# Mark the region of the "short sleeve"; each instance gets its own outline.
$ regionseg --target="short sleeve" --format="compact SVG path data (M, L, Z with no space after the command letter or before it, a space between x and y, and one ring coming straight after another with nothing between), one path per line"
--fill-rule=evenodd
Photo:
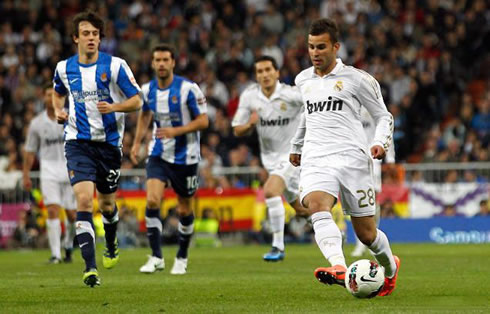
M56 92L60 95L64 95L63 96L67 94L67 89L62 80L60 74L59 64L58 64L55 70L53 81L53 87Z
M204 95L199 87L196 83L192 83L187 97L187 101L186 102L192 117L194 118L200 115L201 114L207 113L207 106L206 99Z
M150 83L147 83L142 86L142 94L143 102L142 111L150 111L151 109L149 105L149 99L148 99L150 87Z
M28 129L27 136L25 144L25 151L30 152L36 153L38 151L40 144L40 137L39 132L37 128L38 123L36 123L36 120L32 120L32 121Z
M240 96L239 101L239 103L238 108L232 121L232 127L241 126L239 125L244 125L249 121L252 110L248 95L247 94L249 93L245 92Z
M117 77L117 81L116 83L121 90L127 98L133 97L140 92L140 88L137 83L131 70L126 62L122 59L119 69Z

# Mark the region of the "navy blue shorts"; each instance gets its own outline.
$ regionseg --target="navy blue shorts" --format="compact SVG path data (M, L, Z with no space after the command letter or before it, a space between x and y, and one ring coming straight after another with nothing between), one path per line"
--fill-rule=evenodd
M113 193L117 190L120 173L122 154L120 149L107 143L81 140L70 140L65 143L65 154L67 161L67 166L71 184L72 186L81 181L90 181L95 183L98 191L104 194L108 194Z
M147 175L147 179L158 179L168 185L169 182L176 193L182 197L190 197L194 195L198 186L198 178L197 176L198 164L188 165L173 164L165 161L159 157L150 156L147 162L146 169Z

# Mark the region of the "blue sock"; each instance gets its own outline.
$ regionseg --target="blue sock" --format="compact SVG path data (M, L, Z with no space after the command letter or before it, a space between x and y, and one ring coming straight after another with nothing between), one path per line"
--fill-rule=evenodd
M152 250L152 256L159 257L157 258L162 258L161 245L161 241L162 225L160 217L160 209L156 208L150 208L146 207L146 216L145 218L147 230L147 234L150 246Z
M76 227L77 240L81 249L81 253L86 265L86 271L92 268L96 268L95 253L95 233L93 224L92 213L90 212L77 212Z
M178 240L179 248L177 254L177 258L187 258L188 254L188 249L193 231L194 227L193 223L194 219L194 215L193 214L186 216L181 216L179 219L179 224L178 228L179 234Z
M105 234L106 245L109 250L114 250L115 246L117 226L118 220L119 222L118 210L117 205L114 205L114 209L111 213L106 212L102 212L104 226Z

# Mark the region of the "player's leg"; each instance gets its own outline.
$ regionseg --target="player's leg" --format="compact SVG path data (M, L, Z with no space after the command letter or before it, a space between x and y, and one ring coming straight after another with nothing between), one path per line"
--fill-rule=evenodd
M92 287L96 285L100 285L100 281L97 270L95 255L95 229L93 223L93 192L96 185L90 181L82 181L75 184L73 188L77 202L76 227L76 234L82 257L84 260L86 265L83 278L85 284Z
M187 270L188 252L189 245L194 229L194 214L191 205L192 200L198 186L197 168L198 168L197 164L191 165L181 165L167 164L169 177L173 188L177 194L178 198L178 203L177 212L179 217L178 234L179 232L178 241L179 248L173 266L171 270L171 274L178 275L185 274Z
M140 272L147 273L152 273L158 270L163 270L165 265L161 249L161 236L163 228L160 216L160 208L162 200L162 195L166 184L162 180L155 178L149 178L146 183L147 195L147 203L145 215L145 219L147 231L147 235L152 252L152 253L147 262L140 268Z
M41 179L41 189L44 203L47 209L48 217L46 222L48 241L50 247L51 253L50 263L57 264L61 262L61 226L59 216L62 202L61 201L62 194L60 189L60 185L58 182L51 180L45 180Z
M265 200L268 210L268 214L273 238L272 239L272 248L270 252L266 253L262 258L266 261L278 261L284 259L284 234L285 210L282 199L282 195L286 187L283 178L277 175L271 174L264 185Z
M61 226L59 217L59 213L62 208L57 204L46 204L48 214L48 218L46 223L47 229L48 240L51 251L51 257L49 261L50 263L57 264L61 263Z
M373 255L380 265L384 267L385 271L385 288L384 286L379 295L386 295L391 294L395 286L398 270L400 263L399 258L393 255L390 246L387 236L380 229L376 228L376 223L373 215L368 217L352 217L352 223L355 231L360 240L368 247Z
M116 197L116 193L105 194L97 190L97 195L99 207L101 211L105 234L105 244L106 248L103 257L103 266L109 269L114 267L118 263L119 259L119 252L117 240L117 225L119 220L117 204L115 202Z

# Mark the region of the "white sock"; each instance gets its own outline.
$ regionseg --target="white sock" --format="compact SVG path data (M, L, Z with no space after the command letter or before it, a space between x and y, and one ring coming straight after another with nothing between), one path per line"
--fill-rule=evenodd
M339 265L346 267L345 258L342 249L342 236L340 230L333 220L330 212L322 211L313 214L311 217L315 234L315 240L322 253L332 266Z
M47 228L48 240L51 251L52 256L61 259L61 228L60 221L57 217L56 219L47 219Z
M75 228L75 224L70 222L67 220L65 220L65 234L63 242L65 250L66 249L73 249L73 243L76 231Z
M385 276L391 279L394 275L396 270L396 265L390 246L388 239L384 233L379 229L377 229L377 235L375 241L369 247L373 255L379 264L384 267L385 271Z
M273 237L272 246L277 248L282 251L284 248L284 232L285 214L285 210L281 196L276 196L278 197L274 197L266 199L266 204L268 208L269 218L271 224L271 228L273 233Z

